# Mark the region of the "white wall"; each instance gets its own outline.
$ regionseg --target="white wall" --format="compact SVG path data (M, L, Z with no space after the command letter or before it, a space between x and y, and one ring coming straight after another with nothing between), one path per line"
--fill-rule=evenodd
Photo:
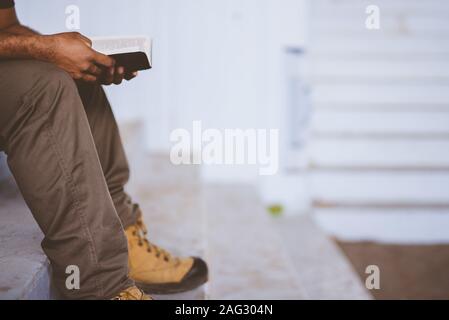
M286 45L300 46L304 41L303 0L134 0L130 2L105 0L90 1L86 0L49 0L33 1L17 0L18 13L23 22L45 33L65 31L65 6L72 4L79 5L81 12L81 32L89 36L122 35L142 34L153 38L153 69L142 73L138 78L124 86L107 88L117 119L122 121L136 118L145 119L148 146L151 151L167 151L170 146L168 138L170 131L178 127L191 128L192 120L203 120L203 127L228 128L282 128L284 99L282 53ZM254 181L257 177L255 167L206 167L204 173L205 178L213 180L234 180Z

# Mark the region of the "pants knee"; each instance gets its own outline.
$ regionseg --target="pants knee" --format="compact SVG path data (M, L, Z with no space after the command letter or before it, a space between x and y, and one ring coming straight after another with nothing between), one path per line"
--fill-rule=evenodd
M54 111L72 112L73 107L80 104L80 101L77 87L74 81L68 73L52 64L44 63L38 63L33 66L33 75L35 89L33 89L27 94L27 98L35 103L38 103L43 112L47 112L56 107L61 110L56 110ZM70 100L77 100L77 103L74 103ZM80 109L77 106L76 109Z
M5 137L10 136L15 129L27 123L35 123L43 117L47 117L51 113L57 113L60 115L64 115L83 111L82 104L78 92L77 87L70 75L61 69L54 65L49 63L31 60L13 60L0 62L0 101L2 101L0 108L2 116L0 120L0 136Z
M52 95L54 97L63 92L76 92L77 88L69 74L56 66L50 63L32 60L14 60L10 61L4 61L0 62L0 87L2 88L0 95L2 102L1 110L3 114L13 113L20 109L23 105L40 103L45 96L50 98L46 100L51 100Z

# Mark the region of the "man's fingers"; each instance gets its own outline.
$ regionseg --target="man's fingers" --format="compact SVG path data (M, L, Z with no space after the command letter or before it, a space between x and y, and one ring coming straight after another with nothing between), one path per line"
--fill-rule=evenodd
M110 68L105 71L105 75L103 80L103 84L108 85L112 84L114 79L114 68Z
M114 59L108 56L95 51L94 52L93 61L98 64L109 68L113 67L115 63Z
M122 83L124 76L124 72L125 72L124 68L120 66L121 67L116 68L114 76L114 84L118 85Z
M105 85L109 85L113 83L114 80L115 68L113 67L111 68L104 69L101 78L101 84Z
M131 74L125 74L124 79L128 81L134 78L134 77L136 77Z
M123 77L115 77L114 80L114 84L117 85L121 84L123 80Z
M98 76L102 74L102 70L100 68L93 64L91 64L88 69L87 72L88 73L93 75Z
M128 81L136 77L138 73L136 70L135 72L127 73L125 73L125 77L124 78Z
M111 81L114 79L106 79L101 83L104 85L110 85L114 82Z

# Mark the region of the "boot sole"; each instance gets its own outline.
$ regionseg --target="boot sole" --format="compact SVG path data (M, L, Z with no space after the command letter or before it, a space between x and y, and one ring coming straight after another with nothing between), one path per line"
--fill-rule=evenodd
M140 283L136 282L135 285L148 294L161 294L159 295L168 294L173 294L185 292L193 290L199 287L204 284L208 281L208 277L205 276L201 279L199 278L194 281L189 281L177 283L153 284Z
M183 280L177 283L152 283L154 284L136 282L136 286L148 294L171 294L180 293L193 290L204 284L208 281L208 271L207 264L200 258L194 257L194 263L190 271L186 275Z

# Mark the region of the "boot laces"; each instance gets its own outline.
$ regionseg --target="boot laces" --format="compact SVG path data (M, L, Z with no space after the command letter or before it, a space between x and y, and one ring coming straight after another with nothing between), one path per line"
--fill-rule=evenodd
M133 233L138 239L138 245L140 246L144 246L147 248L147 252L155 254L157 258L162 258L167 262L168 262L174 259L172 255L167 251L152 243L147 239L147 234L148 232L146 227L143 222L139 219L137 223L136 224L136 229Z
M111 300L146 300L143 298L147 298L149 299L150 297L145 295L145 293L141 290L137 288L133 287L131 287L121 292L115 297Z

